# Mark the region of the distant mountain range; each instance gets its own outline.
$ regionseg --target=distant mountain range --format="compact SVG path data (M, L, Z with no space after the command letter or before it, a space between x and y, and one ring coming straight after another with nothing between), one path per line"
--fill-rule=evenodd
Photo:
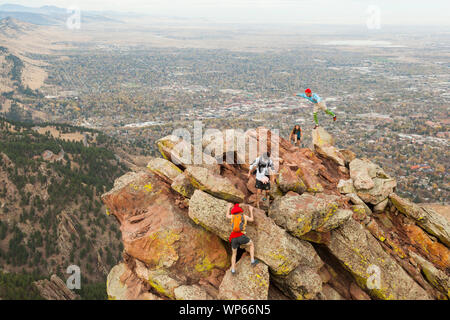
M4 4L0 6L0 19L8 18L8 17L20 20L26 22L38 25L60 25L65 23L68 17L69 17L73 14L70 10L53 6L43 6L38 8L34 7L29 7L13 4ZM115 18L111 18L102 13L89 11L81 11L81 23L100 22L121 22Z
M11 17L7 17L0 20L0 34L4 34L6 36L11 37L17 35L17 33L23 33L29 30L33 26L29 23L23 22L17 19Z

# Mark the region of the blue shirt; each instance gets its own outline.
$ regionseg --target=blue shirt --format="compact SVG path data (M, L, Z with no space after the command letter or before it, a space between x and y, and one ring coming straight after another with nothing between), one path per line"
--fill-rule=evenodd
M313 93L311 97L309 97L304 93L300 94L296 94L296 96L302 97L307 99L313 103L315 104L320 102L322 99L315 93Z

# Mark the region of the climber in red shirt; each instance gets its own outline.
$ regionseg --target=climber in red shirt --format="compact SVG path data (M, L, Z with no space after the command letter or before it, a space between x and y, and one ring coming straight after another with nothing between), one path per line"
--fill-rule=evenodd
M254 259L254 245L251 239L245 235L245 229L247 222L254 222L253 207L249 206L250 213L250 217L244 214L243 213L243 209L237 203L232 207L232 203L229 203L227 208L226 217L231 220L232 227L232 231L230 235L229 240L232 246L231 271L232 276L236 273L235 269L237 250L240 246L249 246L249 250L251 259L251 265L254 266L260 261Z

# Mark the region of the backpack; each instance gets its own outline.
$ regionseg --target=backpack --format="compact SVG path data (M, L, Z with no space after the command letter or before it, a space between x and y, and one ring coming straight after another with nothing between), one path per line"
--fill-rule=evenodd
M262 172L262 170L268 167L269 167L270 163L270 158L265 164L262 160L261 157L258 157L256 161L257 161L257 170L253 171L252 174L252 175L256 175L256 171L261 172Z
M240 232L245 233L246 221L242 213L240 214L233 215L231 222L232 226L233 226L232 231L235 232Z

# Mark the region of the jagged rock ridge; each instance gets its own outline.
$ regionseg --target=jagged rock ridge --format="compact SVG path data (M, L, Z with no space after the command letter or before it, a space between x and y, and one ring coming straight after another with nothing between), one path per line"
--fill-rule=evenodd
M116 181L114 188L102 197L109 210L120 222L124 246L124 261L112 269L108 277L107 293L111 299L395 299L449 299L450 279L449 221L430 209L422 208L395 194L396 181L368 159L359 159L350 150L339 150L334 144L333 138L321 127L313 131L314 150L292 147L289 142L261 127L244 133L245 148L237 148L231 138L219 143L209 137L205 138L202 146L204 162L200 165L189 165L178 148L181 144L190 156L195 148L171 135L159 140L158 145L164 159L152 160L145 169L127 174ZM239 201L247 213L255 198L254 177L249 182L246 176L251 159L241 152L249 149L249 143L268 136L272 138L257 151L272 150L276 140L279 157L276 162L277 179L270 192L271 201L263 205L261 210L255 209L255 222L247 225L247 234L255 242L255 255L261 261L257 268L249 268L248 254L243 254L237 264L238 276L234 279L229 273L231 250L227 240L232 227L225 217L228 202ZM231 153L226 159L242 159L241 164L219 161ZM222 152L217 150L217 145L225 147Z

